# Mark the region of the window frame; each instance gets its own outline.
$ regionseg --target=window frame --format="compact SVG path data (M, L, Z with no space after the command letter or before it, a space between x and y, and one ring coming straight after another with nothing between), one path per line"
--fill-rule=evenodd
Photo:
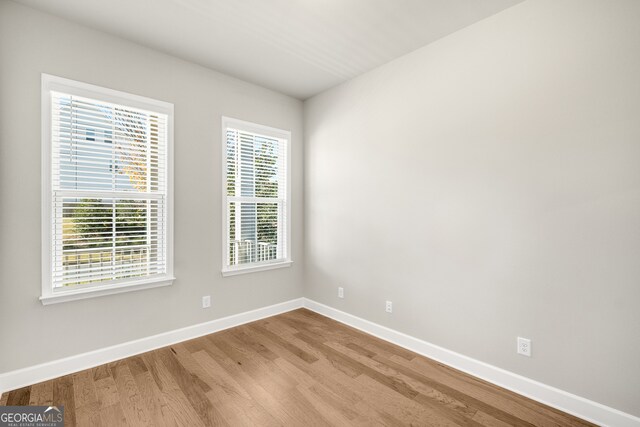
M43 73L41 78L41 221L42 251L41 255L42 269L42 287L40 301L44 305L158 287L171 285L175 279L173 269L173 155L174 111L173 104L145 97ZM129 279L123 279L110 284L95 283L87 285L73 286L63 289L53 287L52 272L53 263L52 242L52 187L53 183L52 170L52 108L51 95L52 91L78 96L145 110L167 115L166 206L166 273L158 276Z
M291 254L291 141L291 132L276 128L238 119L222 116L221 140L222 188L222 234L221 273L223 277L287 267L291 266L293 262ZM227 207L227 133L228 128L236 129L246 132L258 134L274 138L286 140L286 177L285 207L286 217L285 232L287 236L284 240L285 248L285 258L272 261L263 261L231 266L227 264L227 254L229 246Z

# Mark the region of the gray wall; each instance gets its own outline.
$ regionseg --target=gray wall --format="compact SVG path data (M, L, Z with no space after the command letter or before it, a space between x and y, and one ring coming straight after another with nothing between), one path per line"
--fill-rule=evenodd
M299 297L302 291L302 102L238 80L4 0L0 0L0 363L0 373L202 322ZM39 303L40 288L40 75L44 72L170 102L175 104L175 281L174 286L46 306ZM221 278L221 118L222 114L292 131L292 195L293 267L226 278ZM202 295L212 295L212 309L200 309Z
M639 416L640 412L640 162L640 2L636 0L538 0L524 2L305 102L305 296L472 357ZM533 358L516 355L516 335L533 339ZM384 313L384 300L393 300L394 314ZM337 286L345 286L345 300L337 299Z

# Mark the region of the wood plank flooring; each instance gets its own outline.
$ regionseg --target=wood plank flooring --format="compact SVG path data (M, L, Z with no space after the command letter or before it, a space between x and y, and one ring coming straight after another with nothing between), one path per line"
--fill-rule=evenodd
M176 426L393 426L587 426L591 424L478 379L304 309L301 309L231 329L6 393L0 399L0 405L65 405L65 426L116 426L121 425Z

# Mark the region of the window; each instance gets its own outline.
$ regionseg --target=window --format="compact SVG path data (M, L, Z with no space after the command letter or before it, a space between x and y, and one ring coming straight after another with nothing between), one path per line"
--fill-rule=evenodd
M223 275L229 275L286 266L290 266L290 194L288 173L290 136L289 132L233 119L223 118L223 219Z
M41 300L44 304L170 284L172 280L172 239L171 170L173 105L162 102L43 74L42 79L43 163L43 284Z

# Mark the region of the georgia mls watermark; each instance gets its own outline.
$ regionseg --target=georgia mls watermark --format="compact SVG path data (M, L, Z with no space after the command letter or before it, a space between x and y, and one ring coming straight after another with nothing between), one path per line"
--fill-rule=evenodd
M64 427L64 406L0 406L0 427Z

